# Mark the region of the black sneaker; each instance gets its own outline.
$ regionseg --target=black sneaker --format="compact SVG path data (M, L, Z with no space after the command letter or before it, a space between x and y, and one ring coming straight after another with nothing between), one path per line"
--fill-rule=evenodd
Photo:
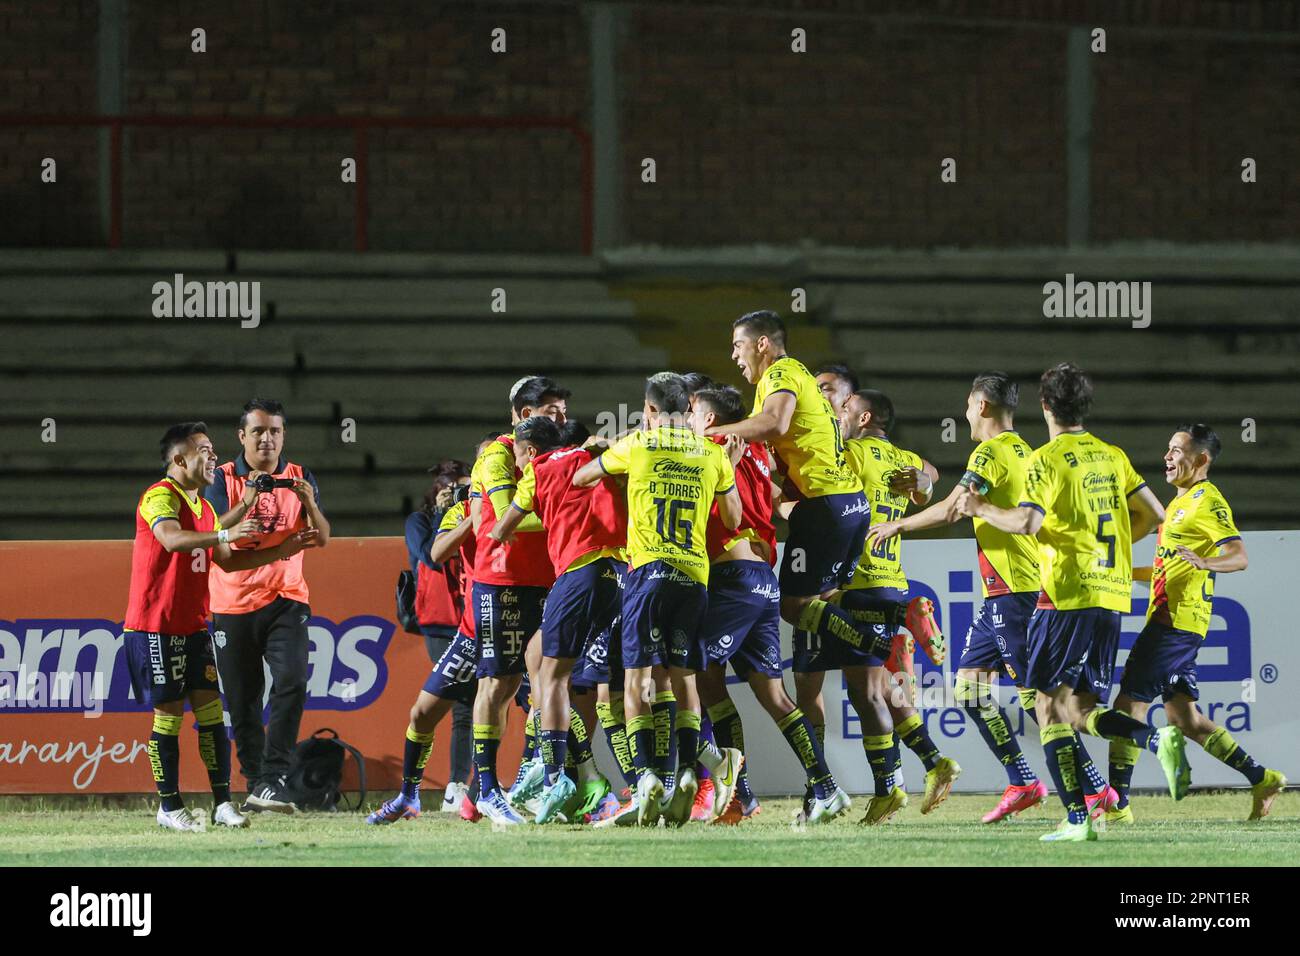
M284 777L275 782L259 784L248 797L245 805L250 811L255 812L267 811L288 814L296 813L297 809L283 789Z

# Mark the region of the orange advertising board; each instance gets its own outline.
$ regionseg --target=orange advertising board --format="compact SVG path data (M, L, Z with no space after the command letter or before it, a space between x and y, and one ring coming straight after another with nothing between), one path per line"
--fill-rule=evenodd
M121 633L130 577L131 541L0 541L0 793L151 793L154 789L145 748L153 725L149 709L136 701L131 691ZM407 560L404 539L395 538L333 538L325 549L306 551L304 568L311 600L308 694L299 737L328 726L365 755L368 789L381 792L399 786L404 733L410 708L431 668L422 637L405 633L395 619L394 585ZM181 790L189 792L207 791L207 781L189 716L181 738ZM425 787L446 785L449 720L440 725L426 773ZM501 766L512 774L521 750L522 712L512 707L509 730L502 747ZM344 789L355 789L356 777L349 757L344 776ZM237 792L243 788L237 759L232 752L232 783Z

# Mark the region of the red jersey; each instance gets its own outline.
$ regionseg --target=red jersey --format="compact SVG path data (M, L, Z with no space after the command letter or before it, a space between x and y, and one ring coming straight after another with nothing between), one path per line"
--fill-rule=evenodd
M124 626L125 630L174 635L185 635L206 629L209 605L208 570L212 557L210 548L197 556L189 549L169 554L151 531L160 520L177 520L182 530L204 532L220 530L218 516L212 505L202 497L192 499L170 478L165 478L148 487L141 496L136 511L136 532L133 547L129 599Z
M449 568L453 563L457 566L459 593L459 620L457 626L458 631L468 637L475 637L475 615L470 596L472 592L473 572L476 544L475 536L471 533L462 539L457 557L448 562ZM435 538L439 535L452 531L464 520L470 517L470 501L463 501L457 503L445 513L439 526L435 532Z
M545 528L550 560L557 576L574 567L581 558L606 552L612 556L626 547L628 518L626 499L621 488L611 479L604 479L592 487L580 488L573 486L572 479L577 470L594 458L588 451L577 447L569 447L538 454L526 467L515 492L513 506L528 513L536 513Z
M766 542L769 550L769 564L775 565L777 555L775 533L772 516L771 483L771 469L765 445L755 442L749 442L735 470L737 490L742 502L742 517L737 529L731 532L722 523L717 502L712 505L706 533L706 548L711 561L727 550L725 546L738 537ZM714 443L725 444L725 437L713 436Z
M510 544L499 543L488 536L498 519L491 500L492 493L506 491L508 501L523 474L515 467L513 435L503 435L488 445L475 463L472 475L472 486L481 496L481 520L476 535L476 564L474 580L480 583L497 586L523 586L552 587L555 577L548 552L545 531L518 532Z

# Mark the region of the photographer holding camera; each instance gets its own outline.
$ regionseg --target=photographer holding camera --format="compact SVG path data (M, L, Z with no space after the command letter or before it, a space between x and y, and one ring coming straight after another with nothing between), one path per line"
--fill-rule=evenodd
M306 695L310 643L308 594L300 553L249 571L226 572L214 567L210 576L210 602L214 625L213 642L240 766L248 787L247 809L292 813L296 810L284 787L291 754L297 742ZM316 528L322 548L327 543L331 527L320 509L317 481L306 467L282 459L286 415L280 402L254 398L244 406L237 433L243 451L234 461L221 465L206 495L226 528L248 518L258 521L259 534L241 545L259 550L273 547L302 528ZM262 722L265 682L263 661L271 674L269 721L265 729Z

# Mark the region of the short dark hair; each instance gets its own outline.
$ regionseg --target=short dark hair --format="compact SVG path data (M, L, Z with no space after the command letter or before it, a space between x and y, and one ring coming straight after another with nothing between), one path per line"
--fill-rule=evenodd
M581 445L590 438L590 431L581 421L574 419L569 419L559 428L562 447Z
M1211 462L1215 461L1221 452L1222 444L1220 439L1211 427L1202 423L1196 424L1184 424L1177 427L1175 432L1183 432L1189 434L1193 448L1198 452L1208 452Z
M769 310L759 310L742 315L733 322L733 329L742 328L752 337L768 336L778 347L784 348L786 343L786 327L776 312Z
M161 460L165 463L169 463L175 447L185 442L194 435L208 433L208 427L204 421L192 421L177 424L170 427L165 431L159 443Z
M1093 384L1088 375L1072 363L1064 362L1047 369L1040 378L1040 399L1045 404L1058 424L1070 426L1080 425L1090 412L1093 401Z
M887 435L892 433L896 420L895 409L891 399L883 392L873 389L861 389L853 393L855 397L866 404L877 424Z
M713 388L716 383L708 376L703 373L697 372L688 372L681 375L684 386L689 396L693 396L703 390Z
M1018 384L1002 371L986 371L977 375L972 382L971 393L980 393L990 402L1009 411L1014 411L1018 405Z
M689 398L683 376L672 372L661 372L646 379L645 399L661 413L668 414L683 414L689 410Z
M270 415L281 417L282 424L288 424L283 405L279 401L272 399L253 398L243 407L239 423L240 430L246 428L248 416L252 411L263 411Z
M567 400L571 395L571 391L560 386L553 380L548 377L541 376L530 379L517 389L512 403L514 410L518 415L526 407L538 407L545 404L544 399L548 397Z
M732 385L721 385L699 391L695 395L696 403L705 402L717 419L718 424L732 424L745 418L744 401L740 391Z
M539 452L548 451L561 446L561 439L560 428L552 419L538 415L524 419L514 426L514 435L517 440L526 441L535 446Z
M856 393L861 387L858 377L846 364L838 362L829 362L821 364L814 372L814 377L824 374L832 374L845 380L849 385L851 391Z

